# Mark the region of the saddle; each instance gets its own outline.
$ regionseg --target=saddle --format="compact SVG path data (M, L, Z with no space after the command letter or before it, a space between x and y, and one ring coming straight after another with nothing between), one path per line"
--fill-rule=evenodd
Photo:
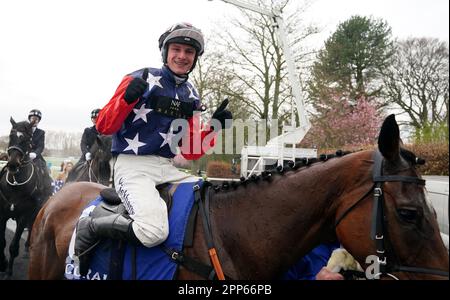
M161 198L163 199L166 204L168 213L169 213L172 207L173 200L173 196L177 188L178 184L170 184L167 183L159 185L156 187L159 193ZM99 193L103 198L105 202L111 206L116 206L121 204L121 200L119 196L114 188L105 188Z
M175 186L168 184L161 185L157 187L169 210L169 225L171 229L166 241L156 247L147 248L143 246L126 243L109 239L103 240L93 252L89 271L84 279L159 279L174 279L178 270L178 265L206 279L211 279L224 277L221 268L216 269L220 264L214 254L215 250L212 240L209 222L209 197L211 184L207 182L179 183L177 191ZM86 213L95 218L115 214L128 214L114 188L104 188L96 199L85 209ZM214 260L214 265L201 262L184 254L184 249L193 247L194 234L197 216L201 216L212 264ZM67 279L81 279L74 271L73 260L69 253L66 263L68 270L65 275Z

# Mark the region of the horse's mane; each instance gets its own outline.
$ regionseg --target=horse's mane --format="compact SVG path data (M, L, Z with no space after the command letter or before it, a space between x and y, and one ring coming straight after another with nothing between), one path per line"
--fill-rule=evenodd
M338 150L334 153L330 154L320 154L318 158L300 158L293 161L292 160L282 166L280 166L264 171L259 175L254 174L247 178L241 177L239 182L231 181L233 182L225 181L220 185L214 184L212 186L215 192L225 191L236 190L240 186L246 186L249 184L256 184L261 180L266 181L270 181L274 175L282 175L287 172L291 171L296 172L300 172L308 169L302 167L307 167L319 162L325 162L334 158L340 158L349 154L365 151L361 149L354 151L348 151ZM400 152L401 156L407 161L413 165L424 165L425 160L416 156L413 152L401 147Z

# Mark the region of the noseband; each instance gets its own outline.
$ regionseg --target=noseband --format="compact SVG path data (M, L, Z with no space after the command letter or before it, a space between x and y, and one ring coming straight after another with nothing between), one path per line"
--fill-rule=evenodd
M373 180L374 184L371 189L366 194L350 207L339 217L335 223L336 228L339 224L352 209L364 199L373 191L373 206L372 217L371 236L372 240L375 240L377 261L380 267L380 272L373 277L378 279L380 275L385 275L398 280L398 278L390 273L388 272L404 272L429 274L448 277L449 273L445 271L431 268L415 267L399 265L389 265L385 253L385 227L384 223L385 217L384 208L384 203L383 182L399 182L412 183L425 186L425 180L413 176L391 175L383 175L382 172L384 158L377 149L374 154Z
M10 149L11 150L15 150L20 152L22 157L21 162L26 155L26 152L21 148L17 146L11 146L7 148L7 152L9 156Z
M7 171L6 176L6 182L10 185L14 186L18 186L26 184L30 181L34 174L34 166L35 165L31 164L31 171L30 175L25 181L21 182L17 182L17 181L14 175L12 175L13 181L12 183L9 179L9 174L10 176L9 168L6 168ZM29 152L26 152L21 148L17 146L11 146L7 148L7 149L8 156L11 150L15 150L21 153L21 158L19 161L19 170L23 165L27 165L32 161L30 160L24 161L25 158L28 153Z

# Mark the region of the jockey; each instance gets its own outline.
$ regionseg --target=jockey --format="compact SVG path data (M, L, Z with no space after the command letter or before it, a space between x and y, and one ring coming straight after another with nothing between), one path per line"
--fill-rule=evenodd
M41 129L37 128L42 118L42 114L40 110L36 109L32 109L28 115L28 119L31 124L32 122L32 127L33 133L32 137L31 148L29 156L40 169L48 175L47 166L46 162L42 155L45 147L45 131Z
M80 272L88 261L88 256L82 257L93 244L103 236L120 239L150 247L158 245L165 241L169 234L167 205L161 198L156 188L159 184L197 181L198 178L179 171L173 164L174 152L172 146L180 146L181 154L188 160L198 160L209 148L214 147L216 132L225 126L225 119L232 119L232 113L225 109L227 103L223 103L213 115L212 126L201 127L199 110L201 105L198 93L188 80L188 75L194 68L198 59L204 53L204 39L201 31L189 23L180 23L173 26L160 36L159 43L163 64L162 68L146 68L135 71L125 76L107 105L100 111L96 125L98 131L103 134L113 134L112 151L115 158L114 171L114 182L116 190L129 215L116 214L95 218L89 217L81 218L77 225L77 236L75 242L75 254L80 260ZM172 122L180 119L188 124L187 129L182 135L184 139L174 142L175 131ZM196 152L194 143L199 144L196 138L200 139L201 148ZM226 127L231 125L229 120Z
M45 147L45 131L41 129L37 128L42 118L42 114L40 110L36 109L32 109L28 115L28 120L32 125L32 131L33 131L31 143L31 148L29 153L29 157L40 170L41 174L40 179L41 177L45 186L51 186L52 180L49 174L46 161L42 155ZM45 199L41 199L38 201L42 201Z
M37 128L42 118L42 114L40 110L36 109L32 109L28 115L28 120L32 125L32 130L33 130L31 150L30 149L29 157L37 164L41 167L46 168L46 163L42 155L45 145L45 131L41 129Z
M97 135L99 134L96 128L96 123L100 109L94 109L91 113L91 120L93 124L93 126L85 128L82 137L80 145L81 150L82 154L79 160L79 163L83 163L86 161L90 161L91 159L91 155L90 150L94 143L95 143Z

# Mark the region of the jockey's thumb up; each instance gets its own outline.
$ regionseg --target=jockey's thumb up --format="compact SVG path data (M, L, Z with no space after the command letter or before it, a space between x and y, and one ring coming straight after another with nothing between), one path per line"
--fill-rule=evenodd
M149 74L148 68L144 68L143 72L141 77L137 77L131 80L125 92L124 99L128 104L130 104L134 102L146 92L148 88L148 84L147 80L148 78L148 72Z
M29 153L29 157L32 161L33 160L37 157L36 153L32 152Z
M224 120L228 119L232 120L232 113L228 110L226 108L229 102L228 98L226 98L220 105L217 109L213 114L212 117L213 119L217 119L221 124L222 128L224 128L226 129L231 127L231 121L227 122Z

